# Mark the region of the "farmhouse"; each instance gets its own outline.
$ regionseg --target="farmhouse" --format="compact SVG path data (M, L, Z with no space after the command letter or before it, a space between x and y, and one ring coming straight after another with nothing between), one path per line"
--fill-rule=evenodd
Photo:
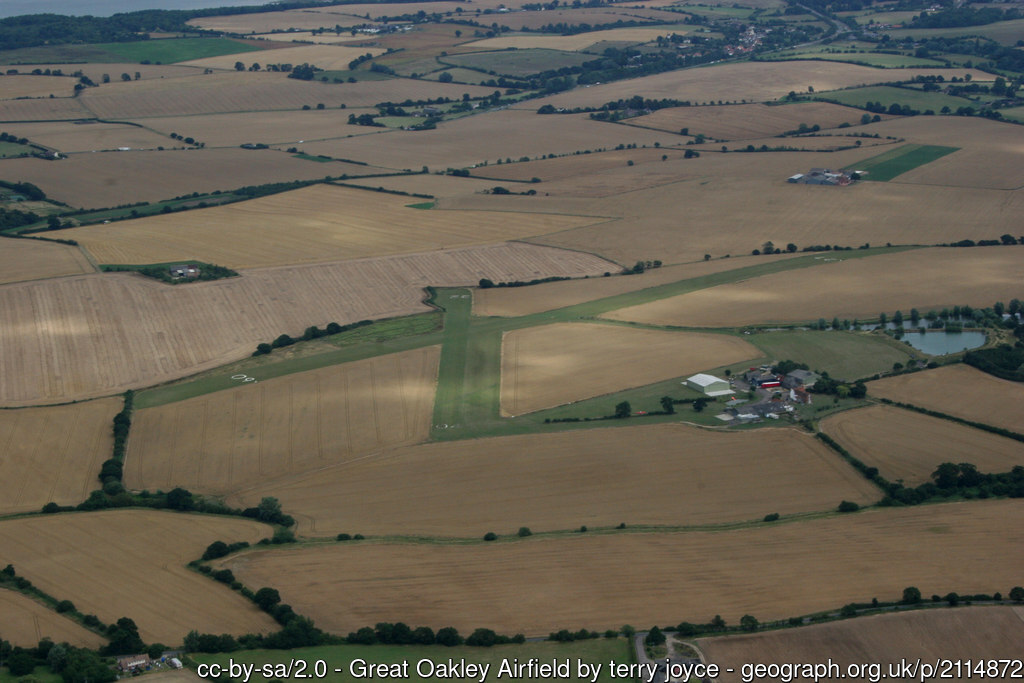
M128 655L117 658L117 666L120 671L124 672L144 669L150 665L150 658L145 654L140 654L136 655Z
M732 393L732 389L727 381L711 375L701 373L689 377L686 381L686 385L703 393L708 396L720 396Z
M844 186L850 185L853 179L851 175L845 171L834 171L824 168L813 168L806 174L798 173L788 178L787 182L798 184L821 185Z
M175 265L170 267L169 270L171 277L176 278L198 278L200 271L197 265L186 264L184 265Z

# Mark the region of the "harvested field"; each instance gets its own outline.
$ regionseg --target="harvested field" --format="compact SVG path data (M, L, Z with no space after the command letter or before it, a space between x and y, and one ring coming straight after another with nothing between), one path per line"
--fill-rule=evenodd
M1019 292L1019 283L1024 274L1020 256L1021 249L1002 247L976 248L968 255L956 250L931 249L880 255L858 260L829 263L797 274L778 273L747 281L715 287L609 313L604 316L612 319L683 326L722 327L759 323L840 318L877 317L880 308L889 311L916 307L923 312L963 304L986 306L997 300L1011 298Z
M762 356L758 350L743 340L731 336L683 332L679 333L580 323L559 323L506 332L502 344L501 408L504 414L513 416L675 377L682 377L700 371Z
M899 598L904 587L915 585L925 594L1003 592L1020 583L1019 567L1024 560L1024 505L1006 500L872 510L858 514L730 531L669 534L586 534L508 542L459 545L378 543L257 551L223 561L248 586L276 585L284 601L328 631L343 633L380 620L455 627L464 633L485 624L500 632L540 636L570 624L593 629L618 628L623 623L706 623L717 613L733 624L746 613L765 621L830 609L849 602Z
M196 259L237 268L332 261L394 254L423 252L539 235L595 222L598 218L519 213L421 210L406 207L419 199L323 184L230 205L193 211L183 215L156 216L113 224L85 226L60 233L81 243L99 263L161 263L184 259ZM294 160L323 173L323 165Z
M27 239L6 239L0 246L0 284L93 272L93 269L78 247Z
M127 119L235 112L284 110L299 111L304 104L313 107L320 103L335 110L343 103L348 107L368 107L383 101L415 100L445 96L456 99L466 92L478 96L492 93L494 89L407 79L394 79L341 84L324 83L287 78L285 74L268 72L234 72L212 74L196 77L171 78L127 83L112 83L104 87L88 90L79 98L82 104L97 117ZM268 54L260 53L260 58L265 62L279 51Z
M877 488L839 460L820 442L792 429L716 433L687 426L667 424L551 433L423 445L399 449L377 457L338 465L302 476L265 482L241 496L237 504L254 506L265 494L279 497L285 510L297 517L302 533L325 535L343 532L385 535L395 533L478 538L489 531L511 534L521 525L535 532L563 529L613 527L624 521L633 525L693 526L755 520L773 511L785 515L826 510L844 498L866 504L882 497ZM375 504L367 506L362 494L373 490ZM758 487L746 488L740 480L758 480Z
M7 176L34 183L51 197L78 207L98 208L144 201L157 201L196 192L209 192L274 182L321 179L326 175L358 174L372 172L368 167L340 162L313 163L273 150L248 150L234 149L217 149L112 152L73 155L59 162L30 158L4 160ZM191 222L196 214L190 213L185 216L163 216L167 225ZM136 224L120 223L104 226L108 229ZM195 258L197 254L191 253L180 258ZM136 263L153 261L126 261Z
M588 24L593 27L614 23L620 21L647 21L669 24L678 24L684 15L669 11L620 7L592 8L519 11L498 17L499 23L511 27L513 31L527 30L536 31L548 26L560 24L573 25ZM689 32L691 26L681 25L669 27L671 31L681 34ZM594 42L602 39L600 35L609 31L588 31ZM616 37L607 40L623 40Z
M467 48L480 51L493 50L543 48L555 50L582 51L599 42L609 41L636 44L654 41L660 36L666 36L676 33L681 35L688 33L688 27L681 24L677 26L667 26L656 28L622 28L576 34L566 36L525 34L490 38L467 44Z
M55 120L68 120L94 116L83 107L81 99L77 98L45 98L43 99L13 100L0 100L0 122Z
M195 491L220 494L265 481L267 477L306 471L352 460L380 450L425 440L429 435L439 353L437 347L428 347L244 385L227 391L136 412L126 467L126 485L133 489L166 490L179 486Z
M330 109L320 110L313 109L308 111L256 112L202 115L182 117L148 118L143 121L146 127L164 134L173 132L207 142L207 146L236 146L247 143L275 144L304 147L297 142L302 141L370 134L377 132L372 128L348 125L347 120L351 110ZM359 174L354 169L351 174Z
M767 106L763 104L756 104L704 107L684 107L661 109L647 115L629 119L628 124L678 133L682 128L688 128L690 135L703 134L710 138L730 140L737 140L768 137L796 129L803 123L810 127L817 124L823 129L836 127L842 123L859 124L861 112L847 107L821 102L809 102L778 106ZM788 144L788 141L779 141L775 144Z
M77 80L68 76L18 75L0 76L0 99L11 100L22 98L59 98L70 97L74 91L74 86Z
M24 595L10 590L0 590L0 623L4 624L4 639L14 645L25 648L34 648L44 638L49 638L55 642L67 642L73 646L94 649L107 644L107 640Z
M989 375L969 366L959 364L918 373L882 379L871 383L868 391L873 395L938 411L965 419L996 426L1021 433L1020 406L1024 404L1024 385Z
M844 675L849 664L877 663L883 675L898 668L903 661L937 661L941 658L972 660L1017 658L1024 635L1024 620L1018 607L1000 606L996 607L969 607L952 610L934 609L863 617L851 620L759 634L699 639L697 643L709 662L719 665L724 673L727 667L738 673L725 673L717 679L723 683L739 683L741 666L748 663L836 662ZM869 677L844 676L845 680L867 682ZM776 679L752 678L758 682Z
M1024 444L1004 437L907 410L880 405L862 409L846 411L829 417L822 422L821 428L866 464L878 468L883 477L891 481L903 481L908 487L932 481L931 475L941 463L971 462L983 473L1008 473L1015 465L1024 465Z
M359 57L369 53L376 56L384 51L380 48L364 47L350 47L331 45L317 45L277 48L270 52L263 52L255 56L250 53L224 55L183 62L183 65L205 68L235 71L235 62L240 61L248 64L252 60L276 64L284 63L291 64L309 63L325 70L336 70L347 69L350 62Z
M497 51L448 55L442 59L443 63L480 69L514 77L522 77L541 72L566 67L578 66L593 59L593 55L588 55L556 50L537 49L531 50ZM487 74L476 74L483 76Z
M728 101L763 101L779 99L791 91L806 92L811 85L816 92L893 80L893 71L837 62L792 61L786 62L729 64L671 72L580 89L529 102L532 109L547 104L563 107L599 106L607 102L639 94L650 99L672 98L697 102ZM912 68L899 70L899 78L909 80L918 75L951 75L951 70L942 69ZM961 78L968 71L976 80L985 80L992 77L976 70L957 69L954 73Z
M496 183L491 179L431 174L415 174L364 179L356 178L344 182L346 186L362 186L370 188L381 188L414 194L428 194L438 199L435 206L444 209L444 198L472 195L492 189ZM433 200L419 197L406 197L407 204L428 203Z
M1019 147L998 152L976 149L958 151L898 176L894 182L1007 190L1024 188L1024 148Z
M655 143L665 146L679 144L683 138L666 133L610 124L591 120L585 115L541 116L532 111L504 110L441 123L435 130L389 132L383 140L375 136L362 136L348 139L309 143L302 145L307 152L359 160L398 169L410 168L417 169L424 165L432 169L469 166L486 162L490 164L487 168L475 168L472 173L478 176L489 176L499 159L537 158L545 154L571 154L578 151L612 148L619 144L653 147Z
M114 415L122 409L122 401L116 397L96 401L44 408L33 408L0 411L0 443L3 447L0 463L0 514L38 511L49 502L65 505L75 505L85 500L90 492L98 488L97 478L102 463L111 457L113 442L111 426Z
M285 11L206 17L188 20L188 24L208 30L242 34L253 33L268 33L274 31L285 31L290 28L309 30L340 25L344 27L360 25L366 23L366 19L336 12L318 12L306 10L289 10ZM289 38L287 33L280 36L280 38Z
M186 568L186 563L201 556L205 548L215 540L256 542L272 533L269 526L238 518L192 515L140 509L28 517L0 522L0 535L6 559L25 577L42 590L61 599L70 599L81 612L95 615L108 624L126 615L134 620L145 642L181 643L190 629L210 633L267 633L278 628L271 618L248 600L223 585Z
M668 283L731 270L764 262L759 258L750 257L746 258L689 263L649 270L637 275L594 278L540 284L527 289L505 288L480 289L474 292L473 311L475 315L516 317L564 307ZM771 258L779 260L793 257L787 254Z
M762 153L774 148L786 148L786 151L800 151L833 152L851 149L856 145L860 150L878 147L888 151L894 143L889 140L855 138L844 134L827 135L818 133L813 135L803 136L757 138L740 140L726 146L717 143L706 143L693 148L702 151L718 152L724 146L730 151L750 152L757 151ZM818 160L807 160L811 163L818 163Z
M104 62L94 62L92 63L74 63L72 67L67 63L59 63L45 64L33 63L29 66L15 66L9 67L22 70L47 69L60 69L67 73L80 71L102 87L104 74L108 75L113 82L122 81L122 74L127 73L133 81L137 73L140 80L196 75L202 75L202 69L193 67L169 64L141 64L137 62L110 63Z
M58 122L11 124L4 126L5 132L21 137L25 137L34 142L60 151L65 154L80 152L104 151L117 150L121 148L144 149L153 150L160 146L172 146L178 143L164 136L136 126L95 122L77 122L62 121Z
M608 263L589 255L511 243L433 253L298 267L245 271L243 277L174 287L128 273L99 274L0 286L0 347L10 350L0 357L0 405L26 405L91 397L161 383L248 356L259 342L268 342L284 332L298 337L309 325L323 326L330 321L346 323L425 311L422 288L428 284L463 286L477 283L482 276L503 281L553 275L578 276L603 272Z

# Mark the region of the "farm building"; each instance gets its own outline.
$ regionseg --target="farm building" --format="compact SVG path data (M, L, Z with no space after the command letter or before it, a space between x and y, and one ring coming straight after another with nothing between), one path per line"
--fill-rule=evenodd
M170 276L174 278L197 278L200 272L199 267L191 264L184 264L169 267Z
M788 178L786 182L798 184L821 185L844 186L851 184L852 180L851 175L844 171L833 171L829 169L821 168L813 168L806 174L798 173Z
M799 387L804 387L808 388L813 387L818 377L816 373L806 370L797 369L792 371L783 377L782 384L785 388L792 389Z
M703 393L708 396L717 396L726 395L732 393L732 389L727 381L708 374L697 374L690 377L686 380L686 385Z

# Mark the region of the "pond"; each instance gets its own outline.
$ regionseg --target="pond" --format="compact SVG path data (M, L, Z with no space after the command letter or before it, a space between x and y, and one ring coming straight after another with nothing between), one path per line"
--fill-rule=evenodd
M904 332L902 340L918 350L929 355L942 355L977 348L983 345L986 340L985 333L977 331L949 332L937 331L929 332Z

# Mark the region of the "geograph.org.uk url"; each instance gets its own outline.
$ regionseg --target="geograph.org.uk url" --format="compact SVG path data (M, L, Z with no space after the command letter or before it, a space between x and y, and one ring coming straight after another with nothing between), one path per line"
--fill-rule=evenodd
M918 658L888 663L858 663L840 664L830 659L826 662L816 663L744 664L739 668L743 683L752 683L756 681L777 681L781 683L792 683L796 681L812 681L816 683L825 680L861 679L876 683L885 680L917 681L923 683L933 680L957 679L1024 679L1024 659L939 659L928 661Z

